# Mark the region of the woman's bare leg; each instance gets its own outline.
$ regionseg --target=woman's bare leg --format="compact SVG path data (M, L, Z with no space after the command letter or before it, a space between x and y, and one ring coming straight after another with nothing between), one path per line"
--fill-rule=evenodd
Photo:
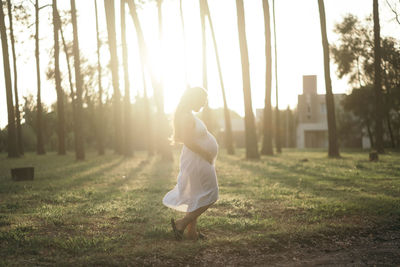
M188 238L196 240L198 238L198 234L196 228L197 222L197 218L195 219L187 225L187 236Z
M185 230L188 225L193 222L196 224L195 220L213 204L209 204L209 205L204 206L197 209L195 211L189 212L182 218L175 221L176 227L179 230ZM195 231L195 226L194 229Z

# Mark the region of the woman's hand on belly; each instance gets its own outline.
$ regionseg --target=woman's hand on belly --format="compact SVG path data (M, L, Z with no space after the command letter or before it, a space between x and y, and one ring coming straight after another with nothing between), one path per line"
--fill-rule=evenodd
M206 161L207 161L211 164L213 164L214 160L214 157L211 153L207 152L207 154L208 154L206 158L205 157Z
M214 156L208 151L204 149L201 146L194 142L188 141L190 142L184 142L185 146L189 148L191 150L199 155L204 159L211 164L213 164L214 158Z

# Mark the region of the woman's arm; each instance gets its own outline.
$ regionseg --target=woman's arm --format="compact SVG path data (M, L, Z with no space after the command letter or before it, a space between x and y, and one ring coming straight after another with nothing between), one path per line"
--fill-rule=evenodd
M184 116L180 124L183 142L185 146L189 148L191 150L199 155L211 164L213 163L213 158L211 154L196 143L194 139L195 133L195 121L194 121L192 116Z
M185 146L187 146L189 149L198 154L207 161L211 164L213 163L213 158L211 154L207 151L205 150L194 142L192 141L188 141L190 142L184 142Z

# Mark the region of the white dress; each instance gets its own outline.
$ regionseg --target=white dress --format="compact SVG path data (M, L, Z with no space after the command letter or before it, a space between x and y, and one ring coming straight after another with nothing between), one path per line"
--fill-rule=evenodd
M205 150L209 152L213 155L213 164L211 164L198 154L192 151L184 145L181 152L180 161L180 171L177 180L176 186L164 196L163 201L164 205L173 209L184 212L191 212L201 207L214 203L218 198L218 186L214 163L218 152L218 145L214 137L207 129L205 125L201 120L194 116L193 115L195 122L195 142Z

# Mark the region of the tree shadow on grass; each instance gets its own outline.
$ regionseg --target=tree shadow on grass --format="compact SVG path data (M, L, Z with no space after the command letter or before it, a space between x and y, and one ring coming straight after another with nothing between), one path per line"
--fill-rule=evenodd
M19 196L14 202L9 202L4 205L0 206L0 210L4 210L4 212L18 212L19 209L28 210L30 211L35 209L35 208L44 204L64 204L65 200L59 197L63 192L74 193L78 192L83 193L79 190L84 190L83 185L104 174L104 172L113 170L119 166L123 162L123 158L119 158L105 164L104 163L91 169L89 164L85 165L84 171L80 172L73 177L63 177L63 179L55 179L49 182L49 178L37 180L33 182L34 184L27 191L27 188L21 184L12 191L10 191ZM14 203L16 208L8 209ZM71 201L74 202L80 201L83 199L78 199Z
M35 167L35 180L50 179L54 179L54 176L60 174L69 173L70 171L77 172L83 171L89 168L94 164L98 165L108 161L110 159L110 155L106 155L102 157L89 157L84 161L78 161L70 154L63 156L58 155L53 153L49 153L40 156L29 154L25 157L17 160L13 159L8 159L7 161L1 162L0 167L0 173L7 174L11 168L25 167L30 166Z
M111 183L108 184L108 186L109 190L106 192L110 193L113 191L117 191L120 187L129 182L130 180L138 178L138 174L142 172L145 167L151 162L151 159L147 158L142 160L138 163L138 164L131 168L129 170L124 176L120 177Z
M143 236L149 243L151 243L157 240L173 240L173 236L171 232L169 220L170 210L161 203L164 196L172 187L170 189L172 175L174 170L173 168L174 164L171 162L164 161L160 158L156 158L149 167L148 175L141 190L142 194L141 200L138 204L151 210L151 214L148 214L149 218L148 223Z
M5 172L13 167L33 165L35 169L35 178L33 181L19 182L18 183L10 180L0 180L1 188L3 188L0 192L9 192L4 190L4 185L12 188L17 194L22 188L25 192L26 187L40 190L49 186L53 189L59 186L64 187L63 182L68 181L67 182L71 181L71 177L78 176L82 176L81 173L90 173L91 169L101 168L107 165L113 167L113 163L117 161L122 162L122 157L119 160L114 157L111 158L106 156L103 158L98 157L94 158L90 158L85 161L76 161L69 157L62 157L55 155L45 155L44 158L32 158L31 163L15 161L11 166L0 166L0 169Z
M105 214L100 214L107 221L115 219L112 228L116 232L123 231L130 237L135 236L135 240L140 239L145 240L150 243L156 240L162 240L171 239L171 233L168 224L166 228L165 222L167 221L165 215L167 208L163 206L161 200L163 196L168 190L166 186L170 181L173 163L164 161L156 156L152 158L143 160L128 170L125 178L119 177L106 185L106 190L98 191L94 193L93 200L90 204L96 207L106 207L112 203L117 202L119 209L107 211ZM76 209L84 211L86 203ZM124 230L128 227L128 231Z
M373 215L380 216L384 215L391 216L392 212L400 214L400 199L393 199L396 194L395 190L388 190L375 181L358 183L350 178L344 179L325 174L321 176L321 172L315 172L309 169L302 169L302 166L274 162L268 163L279 170L266 170L263 166L251 164L245 161L230 159L225 159L230 164L237 164L242 168L248 170L258 177L263 177L273 183L279 183L286 187L295 191L302 191L314 197L321 197L329 199L330 206L336 203L345 203L350 207L355 208L358 212ZM297 177L293 177L293 173L297 173L301 174L301 180ZM350 188L353 187L360 191L344 190L344 188Z
M105 190L98 190L95 194L93 204L104 203L113 199L117 195L121 194L121 187L139 178L139 174L147 167L152 160L147 158L139 162L133 167L129 168L125 175L114 178L111 182L107 182L104 186ZM125 193L129 193L130 190Z
M135 245L129 243L145 241L149 247L156 240L163 240L170 239L170 231L164 225L154 222L153 218L158 221L160 215L157 209L161 207L166 210L159 201L157 196L161 196L169 180L162 177L171 178L172 164L163 162L154 157L154 158L129 162L121 157L92 167L82 170L70 179L57 180L57 184L44 190L36 191L39 187L33 188L34 198L28 193L20 190L17 194L23 197L18 200L27 199L31 200L29 216L39 224L28 234L35 238L42 235L50 245L58 240L66 243L79 237L78 246L73 248L71 253L77 253L81 255L81 242L89 242L88 248L93 249L111 248L116 249L133 249ZM15 246L21 246L25 249L29 249L30 239L26 242L15 240ZM67 198L62 195L79 194L79 198ZM98 240L104 242L92 247L91 240ZM59 254L64 248L55 246ZM120 241L112 238L116 236L122 236ZM102 224L109 225L103 229ZM42 183L49 182L46 178ZM121 239L127 241L121 244ZM21 210L14 210L19 214ZM43 210L37 208L43 206ZM113 206L118 209L112 210ZM58 223L53 225L52 221ZM113 175L108 177L108 173Z
M104 184L101 189L95 191L92 195L90 205L96 207L106 206L110 203L116 200L122 202L122 205L127 205L127 203L135 203L135 207L121 207L123 213L128 211L139 216L144 208L153 208L158 193L162 192L162 185L160 185L159 173L167 174L167 169L170 164L163 162L155 157L146 159L139 162L134 166L129 168L124 176L117 176L109 182ZM130 218L130 222L135 222L142 223L148 221L140 218ZM81 206L76 208L78 211L83 209L86 204L84 202Z

